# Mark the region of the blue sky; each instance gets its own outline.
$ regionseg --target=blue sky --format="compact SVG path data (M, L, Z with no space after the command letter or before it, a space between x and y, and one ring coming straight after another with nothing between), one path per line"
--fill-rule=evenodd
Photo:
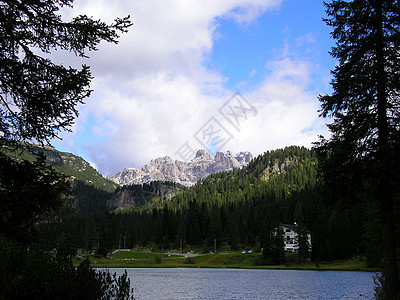
M323 2L318 0L290 0L283 1L279 9L268 11L263 14L253 22L245 26L235 23L233 19L218 18L219 26L217 32L217 37L206 63L209 67L218 69L227 79L226 86L231 89L242 89L245 82L246 87L259 84L264 74L265 62L282 54L286 46L294 47L299 39L312 38L319 42L313 49L303 48L291 49L292 55L305 60L312 60L316 63L327 66L332 65L332 61L328 53L332 44L329 28L322 20L325 13Z
M321 20L325 15L323 3L318 0L239 0L211 1L181 0L104 1L99 4L93 0L76 0L73 8L64 12L65 18L84 13L109 22L114 17L130 14L134 23L128 34L123 35L118 45L101 44L98 51L90 54L90 59L83 62L90 65L94 78L92 85L94 92L84 105L79 107L80 115L72 129L73 133L62 133L63 141L53 141L57 149L74 153L83 157L94 165L104 175L116 173L126 167L140 167L151 159L167 155L174 159L185 160L179 151L184 144L189 154L203 146L196 135L213 119L214 133L221 132L232 138L219 149L208 149L212 151L251 151L255 156L266 151L290 145L301 145L309 147L319 134L328 134L323 120L318 117L318 95L330 92L330 71L336 62L327 54L334 42L330 37L330 28ZM228 114L221 112L222 107L234 109L233 101L232 97L238 91L247 105L253 109L251 114L241 115L239 126L233 126ZM62 53L55 53L55 61L77 65L77 60Z

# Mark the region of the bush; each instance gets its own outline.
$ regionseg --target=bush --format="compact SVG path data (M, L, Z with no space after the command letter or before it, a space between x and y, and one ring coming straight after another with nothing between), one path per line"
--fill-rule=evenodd
M49 254L45 253L39 249L34 249L13 243L0 240L0 256L2 260L0 267L0 299L113 299L133 299L133 292L130 288L130 281L127 277L126 271L120 278L110 274L108 271L98 272L90 267L89 259L85 259L76 269L72 264L72 262L69 258L61 257L56 257Z
M157 256L156 258L155 256L155 263L157 264L161 264L161 257Z
M185 258L187 259L182 263L187 264L195 264L195 262L193 258L191 257L187 257L189 258Z
M294 253L287 253L286 252L285 257L286 266L289 266L294 265L298 263L298 254Z
M258 256L254 259L253 264L255 266L259 266L266 265L267 263L267 261L264 261L263 257L264 256L260 255Z
M378 273L374 275L373 280L374 278L375 288L374 286L375 298L378 299L386 299L385 293L384 290L384 277L382 273Z

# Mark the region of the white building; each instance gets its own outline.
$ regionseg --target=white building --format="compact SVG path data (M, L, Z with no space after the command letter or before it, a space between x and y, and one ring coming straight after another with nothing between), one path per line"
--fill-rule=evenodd
M282 225L284 240L284 248L285 252L294 252L294 253L298 252L299 248L299 243L298 238L299 236L297 224L296 223L293 225L288 224L284 224ZM306 229L307 235L308 248L311 249L311 231L307 230Z

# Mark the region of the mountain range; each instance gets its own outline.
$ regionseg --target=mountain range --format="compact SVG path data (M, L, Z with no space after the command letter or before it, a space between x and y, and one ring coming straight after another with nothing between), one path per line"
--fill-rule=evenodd
M241 152L234 155L229 151L225 152L217 152L213 158L206 150L200 148L196 153L194 158L188 162L173 160L168 156L152 159L149 164L144 165L141 169L135 168L126 168L115 175L110 175L106 178L120 185L132 185L145 184L156 181L165 181L178 183L187 186L193 186L199 180L204 178L213 173L223 172L241 168L248 165L253 160L253 155L249 152Z

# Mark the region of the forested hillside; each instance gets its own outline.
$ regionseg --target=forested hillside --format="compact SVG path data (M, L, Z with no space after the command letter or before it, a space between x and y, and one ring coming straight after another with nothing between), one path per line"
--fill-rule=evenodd
M100 174L87 162L82 158L73 154L59 151L49 146L45 146L29 145L31 146L20 148L20 151L14 147L2 147L1 151L13 157L17 160L27 160L32 162L37 159L36 155L42 154L46 157L46 162L54 167L58 171L63 174L99 189L109 192L114 192L117 186L116 184L111 181L106 179Z
M351 257L365 252L362 242L363 210L358 207L344 207L339 202L328 204L323 201L317 183L317 163L314 153L307 148L292 146L284 149L269 151L257 157L246 167L228 172L214 174L198 182L194 187L178 192L170 199L163 197L147 198L144 207L139 201L135 208L111 213L95 214L88 216L78 215L68 222L60 223L58 235L64 235L63 239L70 240L72 249L80 248L95 249L103 253L119 246L122 236L125 247L144 246L150 245L163 249L177 249L190 246L205 250L214 248L214 241L220 249L234 249L250 248L255 250L267 247L271 242L271 231L282 223L292 224L296 222L313 232L312 257L325 260Z
M138 185L129 185L118 187L114 194L107 202L108 209L121 211L122 210L127 210L136 208L145 209L155 206L160 203L170 200L173 196L187 188L181 184L173 182L151 181L151 182Z
M236 250L245 248L257 250L271 246L271 232L282 223L292 224L296 222L313 233L312 250L309 254L312 258L326 260L351 257L360 254L366 254L369 264L375 265L379 264L378 248L368 246L373 245L377 237L373 230L373 220L366 222L368 211L363 206L362 201L342 201L339 195L336 200L331 190L326 196L326 191L319 191L317 159L314 152L304 147L293 146L268 152L256 157L248 166L227 172L213 174L200 181L193 187L186 188L178 184L165 182L153 182L149 184L117 187L111 182L105 179L83 159L68 153L62 153L50 148L32 147L34 152L43 152L46 156L46 161L58 170L72 177L73 209L41 226L42 242L49 247L61 246L72 254L79 248L99 251L105 254L112 249L120 246L122 236L126 247L143 246L151 245L160 249L177 249L181 247L196 247L204 250L213 249L216 242L217 248ZM25 151L22 155L25 159L32 159L32 155Z
M74 208L78 210L79 213L83 215L103 213L106 211L106 203L113 194L117 187L117 185L111 181L106 179L100 174L87 162L82 158L73 154L58 151L51 147L46 147L31 145L26 148L15 149L15 147L2 147L1 151L18 161L26 160L30 162L37 160L37 155L41 154L45 156L46 163L54 167L54 169L70 178L73 204Z

